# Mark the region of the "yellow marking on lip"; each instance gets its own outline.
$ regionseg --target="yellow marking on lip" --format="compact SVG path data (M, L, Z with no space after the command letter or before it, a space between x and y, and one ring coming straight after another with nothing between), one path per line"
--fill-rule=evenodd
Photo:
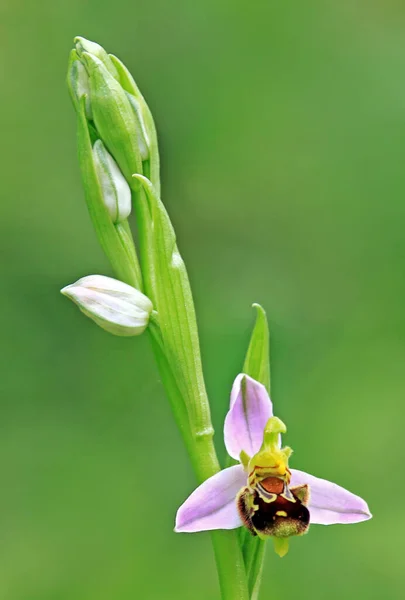
M271 469L275 469L279 467L280 465L280 463L275 463L277 464L265 466L257 465L254 466L253 472L258 469L262 469L264 470Z
M287 512L281 510L276 512L276 515L282 517L288 517Z

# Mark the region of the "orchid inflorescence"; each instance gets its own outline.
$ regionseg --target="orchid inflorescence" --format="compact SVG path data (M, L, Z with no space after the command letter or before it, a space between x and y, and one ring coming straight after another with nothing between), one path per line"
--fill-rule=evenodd
M86 276L62 289L62 293L74 301L83 313L108 332L122 336L149 335L158 369L199 485L177 511L175 532L211 531L223 600L246 600L256 598L259 589L265 543L271 537L279 557L287 554L290 538L305 534L311 524L357 523L371 517L366 501L337 485L289 467L292 449L282 446L281 437L287 431L284 423L274 415L270 398L269 334L266 313L256 304L257 314L242 373L236 377L224 426L224 442L232 465L221 470L213 442L213 430L202 368L194 304L185 266L177 246L175 232L160 197L159 157L156 130L151 113L136 83L123 63L94 42L78 37L69 60L68 85L77 116L79 160L89 213L100 244L111 264L117 279L101 275ZM133 208L135 214L138 240L136 245L128 221ZM245 536L229 531L240 527Z

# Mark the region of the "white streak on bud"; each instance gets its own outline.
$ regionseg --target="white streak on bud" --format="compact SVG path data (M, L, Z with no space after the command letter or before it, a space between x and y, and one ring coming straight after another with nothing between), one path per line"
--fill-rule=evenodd
M136 289L120 281L101 275L92 275L80 279L75 283L62 288L61 293L75 302L83 313L89 317L101 327L112 334L120 336L134 336L142 334L148 324L153 307L149 298Z
M141 107L137 99L130 93L126 92L127 97L134 111L135 116L137 124L138 144L140 154L142 161L149 160L149 140L148 135L142 115Z
M90 96L90 88L89 77L85 67L79 60L74 60L71 65L70 72L69 70L70 87L71 91L74 96L75 104L80 105L80 100L85 94L86 98L85 105L87 119L92 120L92 114Z
M97 140L93 147L93 157L96 170L101 187L104 203L108 210L111 218L115 224L127 218L131 212L131 192L129 186L115 161L106 149L101 140Z

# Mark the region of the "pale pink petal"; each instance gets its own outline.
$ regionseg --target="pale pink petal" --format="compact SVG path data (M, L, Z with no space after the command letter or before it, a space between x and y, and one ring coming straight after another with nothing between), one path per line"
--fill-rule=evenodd
M247 375L243 374L239 374L236 378L232 388L230 406L230 408L226 416L224 427L224 440L228 454L234 459L238 459L243 449L250 457L258 452L262 444L264 429L269 419L272 415L272 404L265 387L261 384Z
M188 498L177 511L175 532L193 532L217 529L233 529L242 525L236 505L236 497L240 489L246 485L246 476L241 465L235 465L219 472L201 484Z
M355 523L367 520L372 517L367 504L363 499L340 486L336 484L295 469L291 469L292 477L290 487L303 484L308 484L310 488L310 501L308 506L310 513L310 522L314 524L346 524Z

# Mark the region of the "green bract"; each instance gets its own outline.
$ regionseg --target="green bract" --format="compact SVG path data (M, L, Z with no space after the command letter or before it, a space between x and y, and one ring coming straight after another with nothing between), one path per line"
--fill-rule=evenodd
M175 233L165 208L151 182L142 175L133 176L141 182L145 190L150 210L149 224L151 239L152 263L156 285L154 301L159 315L159 320L165 352L174 372L176 380L183 394L192 424L198 436L213 435L209 407L202 370L195 310L186 268L177 247Z
M159 157L156 128L154 122L151 112L144 98L131 74L122 62L118 58L113 55L109 55L117 73L118 80L126 92L133 107L137 114L145 141L148 147L148 158L143 165L143 174L150 179L158 195L160 194Z
M257 311L255 324L246 356L244 365L243 372L247 374L264 385L270 394L270 367L269 344L269 331L266 314L264 310L260 305L255 303L253 306Z

